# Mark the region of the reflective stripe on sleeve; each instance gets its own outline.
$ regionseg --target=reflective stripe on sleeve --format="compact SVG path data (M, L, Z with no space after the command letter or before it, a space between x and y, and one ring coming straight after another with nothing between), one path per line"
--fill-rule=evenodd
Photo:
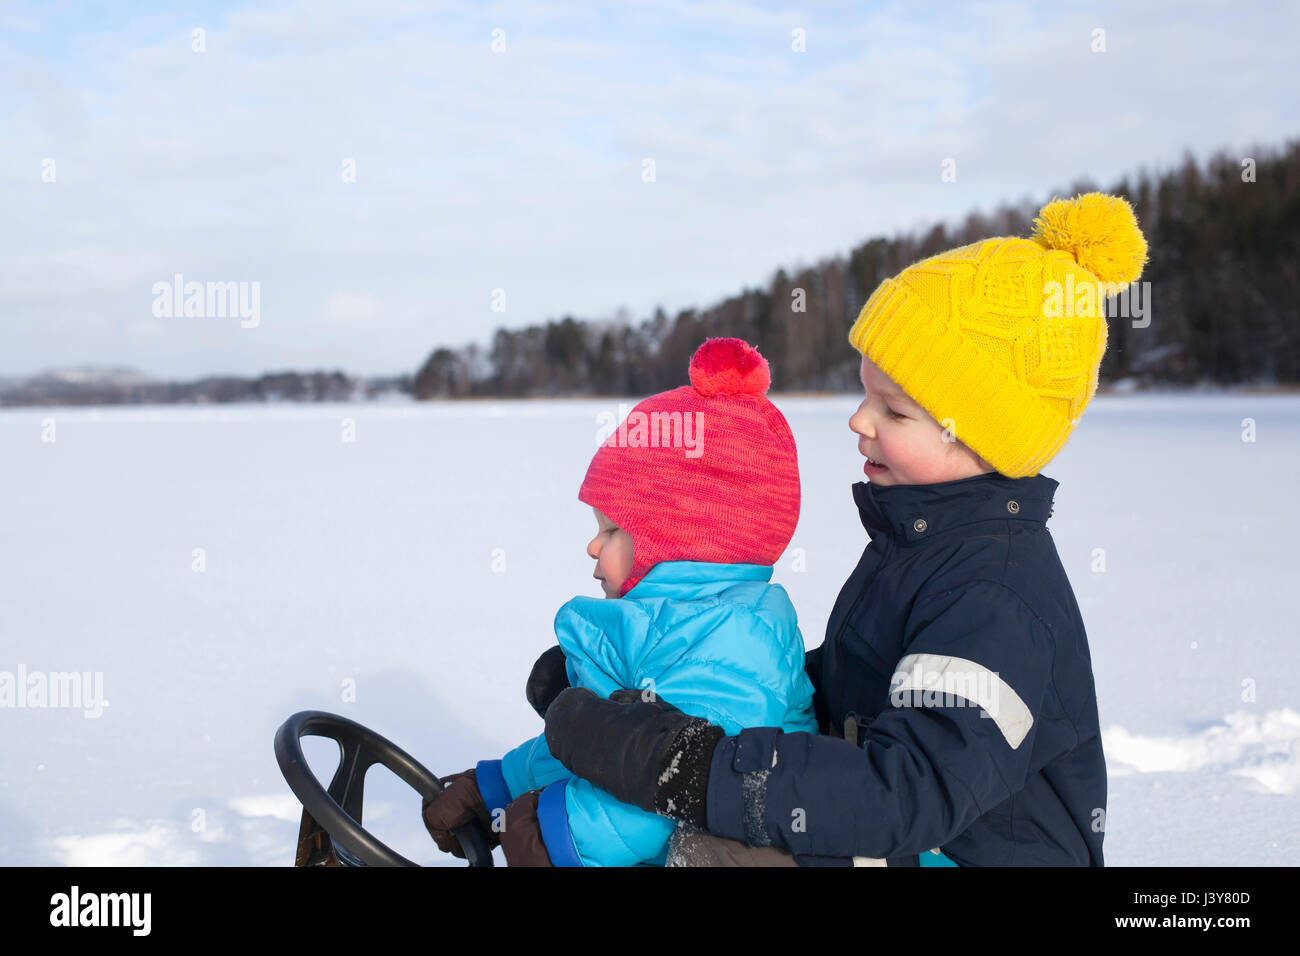
M1012 749L1018 749L1033 725L1033 716L1026 704L999 675L975 662L957 657L929 654L909 654L900 661L890 683L890 702L894 707L917 706L978 706L994 721Z

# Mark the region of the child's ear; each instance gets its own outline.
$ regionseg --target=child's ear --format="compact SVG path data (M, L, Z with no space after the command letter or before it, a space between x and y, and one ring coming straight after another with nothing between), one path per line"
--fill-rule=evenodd
M959 442L960 447L964 449L972 455L976 460L977 466L982 472L987 473L995 471L995 467L967 445L963 442ZM952 449L950 446L950 454Z

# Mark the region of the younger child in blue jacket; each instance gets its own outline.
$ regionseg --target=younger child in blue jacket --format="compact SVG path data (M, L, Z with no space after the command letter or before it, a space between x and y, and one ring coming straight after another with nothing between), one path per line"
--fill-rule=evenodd
M677 708L735 734L747 727L772 726L795 732L816 730L812 683L804 668L806 649L786 590L770 582L772 566L788 546L799 516L800 490L795 442L784 417L766 397L771 372L759 352L738 339L710 339L696 351L689 368L691 384L641 402L595 455L578 496L593 508L599 529L587 547L606 598L577 597L562 606L554 622L568 682L605 698L620 690L633 690L649 700L661 695ZM497 759L480 761L475 768L444 780L444 793L423 807L425 824L441 849L461 856L453 831L477 818L500 843L509 865L606 866L665 863L675 824L670 818L625 804L564 769L540 735Z
M807 656L822 736L774 727L733 731L664 709L661 702L609 701L578 687L559 692L546 712L546 741L566 767L631 804L663 813L736 844L786 850L801 864L908 865L1103 865L1107 781L1089 647L1078 605L1048 529L1057 482L1039 471L1065 444L1095 392L1107 338L1106 297L1139 277L1147 249L1130 206L1120 198L1093 193L1043 207L1033 238L999 237L941 253L884 280L869 298L849 334L861 357L863 400L849 422L869 481L853 486L854 504L871 541L833 608L824 644Z

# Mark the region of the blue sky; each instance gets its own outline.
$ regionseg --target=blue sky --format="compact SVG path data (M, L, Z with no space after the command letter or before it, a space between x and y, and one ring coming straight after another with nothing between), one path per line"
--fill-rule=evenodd
M435 345L487 340L493 329L573 315L595 319L706 304L768 281L774 271L843 253L866 238L959 219L1007 200L1043 199L1085 176L1104 185L1141 167L1158 169L1223 148L1237 155L1296 137L1300 116L1292 44L1300 19L1294 5L1201 3L977 4L507 3L270 0L260 3L11 3L0 6L0 210L9 227L0 238L0 376L76 364L128 365L161 377L322 366L372 374L411 371ZM188 281L258 283L261 307L255 328L223 316L156 317L153 287L179 273ZM957 182L940 181L943 159L956 160ZM1091 52L1093 29L1106 30L1106 52ZM792 51L793 30L806 31L806 52ZM192 50L192 29L205 30L206 50ZM356 161L356 182L343 182L344 160ZM505 290L505 312L492 311L494 290ZM492 52L493 30L504 31L505 51ZM655 182L642 181L645 160L654 160Z

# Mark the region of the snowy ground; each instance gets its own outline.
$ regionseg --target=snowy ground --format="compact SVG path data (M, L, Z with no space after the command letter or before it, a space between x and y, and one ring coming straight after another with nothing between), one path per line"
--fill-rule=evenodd
M302 708L338 711L386 735L442 775L493 757L542 729L521 691L531 663L551 642L554 610L575 593L600 594L584 549L595 523L576 495L603 413L617 414L616 401L0 411L0 674L101 673L104 709L6 704L0 711L0 864L290 864L299 812L273 761L272 735L283 718ZM1300 856L1300 628L1296 621L1300 395L1098 396L1073 440L1044 473L1061 482L1050 527L1077 593L1091 641L1110 776L1107 864L1293 864ZM805 496L796 538L807 571L795 573L789 552L774 577L792 593L809 646L819 644L832 602L866 542L849 491L862 465L845 424L856 399L778 398L798 439ZM418 797L382 770L367 780L366 822L389 845L422 862L443 862L418 820ZM313 740L308 756L328 780L332 745ZM1241 440L1246 418L1255 421L1256 441Z

